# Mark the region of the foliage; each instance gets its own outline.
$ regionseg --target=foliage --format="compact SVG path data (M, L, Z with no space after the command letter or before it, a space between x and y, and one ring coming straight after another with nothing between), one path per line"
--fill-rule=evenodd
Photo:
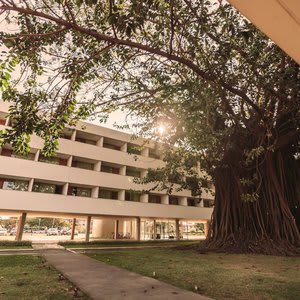
M8 247L6 248L10 247L12 248L19 247L24 247L31 248L32 244L32 242L30 241L7 241L3 240L1 241L0 242L0 248L3 247Z
M55 227L65 227L69 225L64 219L43 218L31 218L26 220L26 224L28 224L31 228L48 227L46 228Z

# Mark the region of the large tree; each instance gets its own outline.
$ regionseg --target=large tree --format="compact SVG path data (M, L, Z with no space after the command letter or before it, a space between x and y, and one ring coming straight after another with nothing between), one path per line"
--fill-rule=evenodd
M137 115L136 126L146 137L156 133L153 129L163 122L168 128L168 134L163 141L170 145L177 145L166 156L167 165L165 169L150 172L147 181L164 181L167 177L187 175L192 178L181 184L192 188L194 194L200 194L206 178L200 178L193 165L198 162L203 173L212 178L215 185L215 205L208 238L205 244L207 249L275 254L291 254L299 252L300 236L296 221L300 203L299 183L300 93L300 67L295 62L229 5L220 1L161 0L135 1L52 0L30 1L0 0L0 11L14 31L2 33L1 40L7 49L1 66L2 70L1 78L3 99L11 102L11 115L14 121L13 129L1 133L2 141L12 143L17 151L27 151L30 134L35 133L45 139L45 154L57 150L57 139L63 127L81 118L93 115L103 121L105 114L117 108L125 107L131 114ZM11 74L19 75L18 79L10 80Z

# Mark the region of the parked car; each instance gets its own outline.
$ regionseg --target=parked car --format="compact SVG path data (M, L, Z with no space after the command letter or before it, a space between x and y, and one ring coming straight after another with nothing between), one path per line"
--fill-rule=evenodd
M60 233L63 235L71 235L72 233L72 229L69 229L65 230L62 232ZM74 235L78 235L78 231L76 229L74 232Z
M59 231L60 235L69 235L69 228L63 228Z
M0 230L0 236L6 236L7 234L8 233L6 228L1 227Z
M59 232L57 228L49 228L47 231L47 236L58 235L59 235Z

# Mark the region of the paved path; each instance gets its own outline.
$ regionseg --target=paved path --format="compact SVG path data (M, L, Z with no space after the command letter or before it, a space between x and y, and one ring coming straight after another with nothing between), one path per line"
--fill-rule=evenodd
M157 300L161 299L166 300L188 300L192 299L205 300L209 300L209 298L175 287L152 278L142 276L132 272L108 265L83 255L62 250L48 250L41 252L45 259L85 293L93 299L98 300L117 300L121 299L136 300L146 299Z
M33 249L37 250L56 249L66 249L62 246L58 245L57 241L33 241L32 244Z

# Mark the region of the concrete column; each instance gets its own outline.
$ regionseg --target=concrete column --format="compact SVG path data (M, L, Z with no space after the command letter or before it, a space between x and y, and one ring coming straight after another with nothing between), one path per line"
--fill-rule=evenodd
M179 219L177 219L175 220L176 224L175 223L176 227L176 240L180 240L180 236L179 223Z
M76 218L73 218L72 225L71 234L71 238L69 239L74 240L75 231L76 223Z
M29 181L28 190L30 193L32 190L34 182L34 180L32 177Z
M96 142L96 146L101 147L103 147L103 143L104 139L103 137L99 137L101 138Z
M149 148L148 147L144 147L141 152L141 155L147 157L149 157Z
M157 235L156 220L153 220L153 234L154 238L152 239L156 240Z
M97 161L94 165L94 171L100 172L101 168L101 161Z
M207 239L209 230L210 222L208 219L206 223L204 223L204 230L205 236Z
M136 240L140 241L141 231L141 219L142 218L138 217L136 219Z
M76 130L75 130L72 132L71 139L69 140L74 141L76 140Z
M169 195L162 195L161 198L161 203L164 204L169 204Z
M93 187L92 190L91 197L94 198L98 198L99 194L99 187Z
M116 241L118 237L119 227L119 220L115 220L114 236L114 238Z
M88 216L86 222L86 230L85 241L88 242L89 242L90 236L90 230L91 220L91 216Z
M204 203L203 199L199 198L201 199L197 199L196 206L199 207L204 207Z
M121 166L120 169L120 175L126 176L126 166Z
M147 176L148 171L146 170L141 170L141 178L143 178Z
M23 212L19 219L16 235L15 240L20 241L22 240L22 237L25 223L26 219L27 213Z
M5 122L5 126L9 126L10 121L10 117L8 115Z
M35 154L34 161L37 162L39 160L40 150L41 149L38 149Z
M149 202L149 194L141 194L140 198L140 202L147 203Z
M187 206L187 197L179 197L179 205L186 206Z
M62 191L62 195L68 195L68 193L69 183L65 183L63 186Z
M127 143L124 143L121 147L120 151L121 150L123 152L127 152Z
M118 200L120 200L124 201L125 199L125 190L122 190L118 192Z
M72 166L72 162L73 156L69 156L67 160L67 166L70 167Z

